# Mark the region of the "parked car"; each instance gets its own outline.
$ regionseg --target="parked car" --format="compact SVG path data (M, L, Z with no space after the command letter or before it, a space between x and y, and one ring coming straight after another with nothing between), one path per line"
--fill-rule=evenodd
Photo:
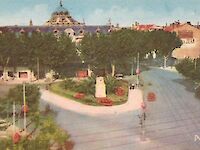
M117 74L115 75L116 79L121 80L123 79L124 75L122 74Z
M130 91L131 90L135 89L135 84L133 83L132 82L129 86Z

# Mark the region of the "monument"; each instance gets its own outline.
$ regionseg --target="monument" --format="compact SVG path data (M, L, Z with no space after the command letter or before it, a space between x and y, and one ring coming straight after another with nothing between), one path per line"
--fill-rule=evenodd
M95 90L96 88L95 97L98 98L102 98L106 97L106 87L104 82L104 78L102 77L98 77L97 76L96 81Z

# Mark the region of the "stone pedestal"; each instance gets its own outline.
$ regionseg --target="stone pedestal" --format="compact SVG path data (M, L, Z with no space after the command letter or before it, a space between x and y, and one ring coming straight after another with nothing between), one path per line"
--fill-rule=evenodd
M96 83L95 90L96 88L95 97L97 98L101 98L106 97L106 87L104 82L104 78L102 77L97 77L96 79Z

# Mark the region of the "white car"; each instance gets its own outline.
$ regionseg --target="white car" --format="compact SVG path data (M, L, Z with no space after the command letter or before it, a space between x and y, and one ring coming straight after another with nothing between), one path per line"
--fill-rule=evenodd
M123 74L116 74L115 76L117 80L122 80L124 76Z

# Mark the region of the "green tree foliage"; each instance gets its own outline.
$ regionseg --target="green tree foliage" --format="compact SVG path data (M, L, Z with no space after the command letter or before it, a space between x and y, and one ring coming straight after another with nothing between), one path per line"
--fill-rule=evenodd
M195 60L194 60L187 58L181 61L176 65L176 69L182 74L185 76L194 80L200 80L200 75L199 77L200 71L200 61L199 59ZM196 69L195 67L195 63L196 63ZM195 62L196 60L197 62Z
M40 114L39 111L39 102L40 94L37 85L31 85L27 84L26 87L26 98L27 106L28 104L30 110L27 115L27 116L31 121L31 125L32 127L28 128L29 133L33 138L29 139L26 137L21 138L21 139L18 144L13 144L13 142L12 138L6 139L5 140L1 139L0 142L0 149L27 150L33 150L37 149L42 150L50 149L56 142L61 150L65 145L65 141L69 140L69 136L66 132L59 128L53 120L53 117L49 114L44 114ZM23 105L23 93L22 95L23 89L22 87L23 86L19 85L14 88L10 90L7 97L4 101L9 103L11 108L14 100L16 104ZM4 103L4 107L2 107L3 109L7 109L7 103ZM1 108L1 113L3 111ZM33 126L34 129L32 129Z
M59 36L59 38L55 37L55 35L51 33L36 33L34 32L30 34L23 34L5 33L0 35L0 65L4 67L4 66L8 66L12 67L21 66L28 67L35 72L37 71L37 62L39 59L40 68L47 71L51 70L51 69L57 72L57 73L64 74L67 69L64 68L66 64L79 61L79 56L78 58L75 45L72 41L68 36L63 34Z
M0 149L5 149L22 150L34 150L36 149L41 150L45 150L49 149L56 143L58 144L58 148L62 149L62 148L66 146L65 143L69 138L69 135L64 131L59 128L55 123L51 117L45 117L41 118L40 116L40 124L37 131L37 134L33 135L35 136L34 138L30 140L26 138L25 137L21 139L19 143L15 144L13 144L13 142L11 138L3 140L0 141Z
M18 55L19 57L18 50L19 46L20 48L20 43L17 39L14 33L7 33L3 34L0 34L0 65L4 67L8 66L8 64L10 64L14 66L15 67L18 63Z
M176 68L178 71L180 73L186 77L196 81L197 82L199 82L200 80L200 59L193 60L188 58L187 58L185 59L184 59L177 64L176 67ZM197 88L196 86L195 92L195 96L198 98L200 98L200 86L198 86Z
M167 56L165 57L169 56L174 49L180 47L182 44L182 42L178 36L177 36L175 32L171 33L172 32L167 32L160 30L159 31L155 31L151 32L151 41L149 42L152 42L152 48L157 49L155 50L159 50L158 51L161 56Z
M105 79L106 89L107 94L113 94L115 92L115 88L119 86L120 86L120 84L118 80L115 80L117 79L111 76L107 76Z
M94 35L87 35L83 38L80 49L81 49L82 58L87 62L92 65L100 68L103 66L116 65L122 63L128 63L133 62L134 57L137 57L137 53L140 53L140 60L144 58L145 54L146 54L156 49L161 56L163 56L168 57L175 48L180 47L182 43L175 33L166 32L162 31L155 31L149 32L137 31L125 29L117 31L114 31L107 35L99 34L101 35L92 34Z
M196 89L195 94L195 96L200 99L200 86Z
M33 113L38 111L39 103L40 94L39 89L37 85L27 84L26 83L25 91L26 99L26 103L30 109L30 113ZM23 86L21 85L17 85L15 88L11 89L10 90L6 99L9 101L10 105L14 104L13 103L14 100L15 102L15 103L22 106L23 104Z
M77 54L75 43L72 43L71 39L67 36L64 34L62 34L59 38L57 44L54 51L53 49L52 52L48 54L50 59L51 60L47 61L47 65L51 65L49 67L60 74L60 75L64 77L70 69L66 67L68 66L67 65L71 63L71 64L75 63L74 64L80 63L80 59Z
M89 78L79 82L74 81L71 79L67 79L62 82L61 83L61 87L65 89L70 90L77 92L81 92L82 93L94 95L95 93L95 77L89 77Z
M172 51L176 48L178 48L182 45L182 41L180 39L176 34L175 32L171 33L172 32L167 32L160 30L158 31L154 31L150 33L149 43L151 48L156 49L158 53L158 55L162 56L164 59L163 58L163 63L164 69L166 66L168 57L171 56Z

